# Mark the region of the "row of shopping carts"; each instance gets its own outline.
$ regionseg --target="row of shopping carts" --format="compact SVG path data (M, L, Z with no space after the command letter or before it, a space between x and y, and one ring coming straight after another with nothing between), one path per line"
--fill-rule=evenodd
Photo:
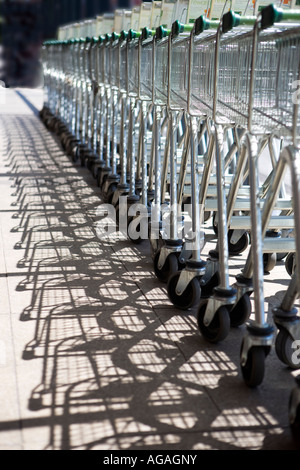
M300 12L295 10L282 10L271 5L262 10L257 17L242 16L230 11L217 21L201 16L193 23L186 25L176 21L170 30L161 25L154 30L146 27L139 31L129 30L100 36L48 41L43 46L44 79L47 98L41 116L47 126L58 134L67 153L91 170L101 190L105 202L115 209L116 223L123 227L134 244L148 238L151 246L155 274L166 286L170 300L179 310L197 308L197 325L203 337L213 343L222 341L230 333L230 328L246 324L246 332L241 347L240 358L242 374L247 385L254 387L262 383L265 371L265 360L272 346L276 329L275 349L280 361L294 369L299 368L300 320L294 305L299 295L300 255L300 124L299 101L300 59ZM268 323L264 302L264 272L273 269L277 259L285 257L291 280L280 305L273 309L273 321ZM217 244L204 259L202 252L205 239L204 224L212 215ZM245 265L233 284L230 283L230 255L247 252ZM299 429L300 405L300 388L295 388L291 397L290 414L294 429ZM270 161L271 172L262 180L260 169L261 156L267 154ZM287 195L284 179L286 169L290 174L292 193Z

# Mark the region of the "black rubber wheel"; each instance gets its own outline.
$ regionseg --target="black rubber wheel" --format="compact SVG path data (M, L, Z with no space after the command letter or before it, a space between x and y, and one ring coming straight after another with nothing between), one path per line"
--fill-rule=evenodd
M252 310L251 301L249 296L247 293L242 296L234 307L230 312L230 315L231 327L238 327L244 324L249 318L251 314L251 308Z
M115 206L116 222L117 226L119 226L120 218L120 210L119 203Z
M105 173L99 182L99 186L101 191L103 191L103 189L105 185L106 181L109 176L108 172L106 175Z
M281 362L282 362L292 369L296 369L300 368L300 364L295 363L295 356L299 355L297 350L292 347L294 341L288 331L283 328L281 328L278 333L276 337L275 344L275 350L277 355Z
M101 189L102 183L102 169L101 167L98 171L98 173L96 179L97 186Z
M253 388L259 386L262 382L264 378L265 370L265 351L263 347L255 346L249 349L246 363L243 367L241 364L241 369L244 380L247 386Z
M212 212L210 211L204 211L204 222L207 222L212 216Z
M295 258L295 253L292 252L287 255L285 262L285 266L287 273L291 276L293 275L295 268L294 262Z
M79 148L76 144L75 148L74 146L71 152L73 154L71 155L73 163L77 163L78 159L79 161L79 156L80 152Z
M296 387L291 391L290 395L289 402L288 408L289 406L289 414L290 428L294 439L298 442L300 442L300 403L298 403L298 405L296 409L296 413L292 412L292 404L297 397L299 392L299 389L300 388Z
M281 261L282 260L286 257L288 253L277 253L277 261Z
M232 237L233 230L229 230L228 235L228 246L229 254L231 255L235 255L243 253L247 248L248 248L250 239L249 238L249 234L245 231L243 234L240 238L236 243L231 243L230 241L231 235Z
M132 243L137 244L143 243L142 242L146 239L139 236L136 238L132 238L130 235L130 226L133 221L136 218L132 216L131 215L128 219L128 237ZM140 223L139 222L136 226L136 230L138 234L139 233L141 228L140 225ZM149 237L149 225L148 227L148 239Z
M201 297L202 299L206 299L212 296L214 288L218 286L220 282L220 278L218 270L216 273L214 273L212 277L205 283L204 283L203 279L200 283L201 289Z
M264 272L267 273L268 273L273 270L276 265L277 259L277 254L275 253L264 253L263 256L263 262Z
M188 310L196 305L200 302L201 294L201 290L198 277L193 278L189 283L183 293L179 296L176 292L176 288L180 275L180 271L171 276L168 282L167 289L169 298L173 305L180 309L184 310Z
M161 270L158 267L158 262L160 255L160 250L158 250L154 257L154 269L156 277L162 282L167 283L169 279L172 275L178 271L178 261L177 257L175 253L171 253L167 258Z
M207 327L204 323L204 318L206 310L207 302L203 303L198 310L197 321L199 330L204 337L204 338L213 343L216 343L223 340L228 336L230 329L230 318L229 313L226 307L222 306L216 311L213 320Z
M217 212L214 212L212 220L212 227L214 232L217 237L218 234L218 221Z
M111 183L105 195L105 199L108 204L112 204L112 200L115 192L117 188L117 183Z

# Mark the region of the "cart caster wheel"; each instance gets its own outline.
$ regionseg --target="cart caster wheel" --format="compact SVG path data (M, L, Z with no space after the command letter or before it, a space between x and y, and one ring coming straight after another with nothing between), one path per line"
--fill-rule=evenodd
M212 223L212 227L214 232L217 237L218 234L218 225L217 214L215 211L213 216Z
M281 261L282 260L289 254L287 253L277 253L277 261Z
M207 222L212 216L212 212L210 211L204 211L204 222Z
M129 217L128 218L128 237L132 243L137 244L139 244L143 242L145 240L139 236L136 238L132 238L130 235L131 230L130 229L130 225L133 221L135 217L131 216ZM139 232L140 232L140 224L139 222L136 226L136 231Z
M289 253L286 258L285 263L285 267L287 272L291 277L294 273L295 269L295 254L293 253Z
M105 199L108 204L112 204L112 200L115 192L117 188L117 183L112 183L109 187L105 195Z
M293 360L293 357L296 350L292 346L294 341L288 331L283 328L279 330L279 331L276 337L275 344L275 350L277 355L281 362L282 362L292 369L296 369L300 368L300 364L296 364Z
M267 273L268 273L273 270L276 265L277 259L277 254L275 253L264 253L263 256L263 262L264 272Z
M266 355L263 347L253 346L248 350L247 360L245 365L241 365L241 369L244 380L247 386L253 388L259 386L262 382L264 377L265 371L265 359ZM243 343L241 349L243 349Z
M103 189L105 185L107 179L109 175L110 174L105 174L101 179L99 182L99 186L101 191L103 191Z
M246 323L250 316L252 307L250 298L248 294L244 294L239 300L232 310L230 312L230 317L231 327L238 327Z
M201 290L201 297L202 299L206 299L212 296L214 288L218 286L220 283L220 277L218 272L217 272L213 274L213 275L205 284L204 281L202 281L200 282Z
M200 302L201 294L201 290L200 286L199 279L196 277L191 280L182 294L178 295L176 292L176 287L180 276L180 272L178 272L173 275L170 278L167 286L168 296L173 305L180 309L184 310L188 310L196 305Z
M171 253L167 258L161 270L158 267L158 262L160 254L160 250L157 250L159 251L155 254L154 261L154 269L156 277L162 282L167 283L169 278L175 273L178 271L178 261L177 257L175 253Z
M232 255L236 255L240 254L246 250L248 248L250 240L247 232L244 232L240 239L235 243L231 243L230 240L231 236L233 232L232 230L229 230L228 235L228 246L229 254Z
M293 437L297 442L299 441L300 443L300 402L298 402L298 404L295 409L294 401L296 404L299 399L298 394L299 396L299 387L295 387L291 392L289 400L289 417L290 427Z
M230 329L230 318L229 313L226 307L222 306L216 311L213 320L207 327L204 323L204 318L206 310L207 302L206 302L199 307L197 318L197 322L199 330L204 337L204 338L213 343L216 343L223 340L228 336Z

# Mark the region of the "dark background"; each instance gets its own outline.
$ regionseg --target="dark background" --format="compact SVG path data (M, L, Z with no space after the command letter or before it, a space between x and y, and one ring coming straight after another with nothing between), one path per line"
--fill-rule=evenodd
M112 11L116 8L131 8L132 4L140 3L137 0L24 0L0 0L0 15L1 23L0 40L1 48L0 69L0 78L7 87L35 87L41 85L41 67L39 59L41 45L44 40L56 37L58 26L64 24L87 18L91 18L102 13Z

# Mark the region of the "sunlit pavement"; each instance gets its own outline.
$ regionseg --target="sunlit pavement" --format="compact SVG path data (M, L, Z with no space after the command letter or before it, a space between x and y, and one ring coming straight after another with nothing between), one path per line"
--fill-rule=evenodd
M96 233L97 210L101 202L99 189L89 170L75 165L63 152L57 138L47 131L37 114L43 103L42 90L7 89L0 108L0 290L1 294L0 365L0 449L109 449L113 450L140 449L161 450L244 449L297 449L288 425L288 400L294 384L293 372L280 362L273 348L267 359L264 381L257 389L248 389L242 378L239 362L240 346L246 327L234 328L222 343L212 346L198 332L195 311L181 312L168 301L165 285L154 277L149 242L135 245L128 240L99 240ZM271 273L265 276L265 306L272 323L271 308L280 302L290 279L281 260ZM230 274L232 282L243 266L246 254L230 259ZM205 253L216 245L210 219L205 230L209 240L205 247Z

